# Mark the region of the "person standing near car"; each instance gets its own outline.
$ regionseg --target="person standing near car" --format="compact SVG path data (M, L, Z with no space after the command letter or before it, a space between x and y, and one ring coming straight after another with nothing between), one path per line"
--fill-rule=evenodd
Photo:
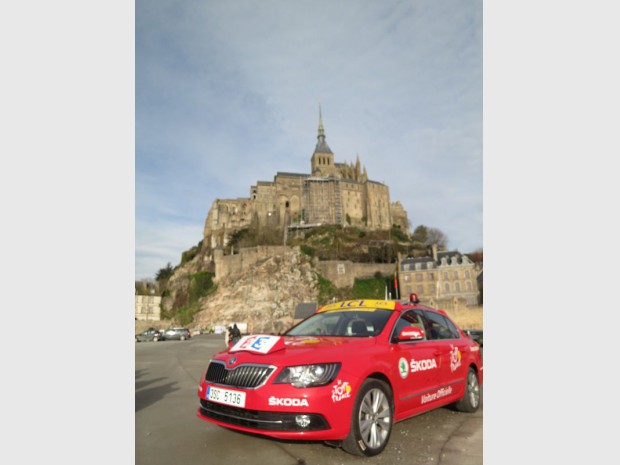
M231 330L232 344L233 346L238 342L241 337L241 333L236 324L235 322Z

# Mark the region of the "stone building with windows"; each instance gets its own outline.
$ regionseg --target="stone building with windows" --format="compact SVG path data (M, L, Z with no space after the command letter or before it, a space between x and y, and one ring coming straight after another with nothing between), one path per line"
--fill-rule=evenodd
M365 167L361 167L358 155L355 163L337 163L333 153L326 141L320 107L317 143L311 158L311 174L278 172L272 181L259 181L250 188L249 198L215 199L206 218L204 230L204 244L214 248L228 244L231 233L254 224L272 226L282 229L292 229L322 224L347 224L369 229L389 229L395 224L408 234L409 224L407 215L400 202L391 202L388 185L370 180Z
M475 306L479 304L479 295L477 279L479 271L475 263L470 260L468 256L455 251L438 252L436 244L432 249L433 257L405 258L399 261L399 293L405 300L410 293L416 293L421 301L431 306L442 305L447 302L456 303L461 302L467 306Z
M135 295L135 320L152 321L161 321L161 303L162 297L155 295Z

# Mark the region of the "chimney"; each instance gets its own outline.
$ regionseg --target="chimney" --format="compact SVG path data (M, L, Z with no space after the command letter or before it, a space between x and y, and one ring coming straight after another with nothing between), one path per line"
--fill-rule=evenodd
M433 259L436 263L438 260L438 247L436 243L435 242L432 246L432 253Z

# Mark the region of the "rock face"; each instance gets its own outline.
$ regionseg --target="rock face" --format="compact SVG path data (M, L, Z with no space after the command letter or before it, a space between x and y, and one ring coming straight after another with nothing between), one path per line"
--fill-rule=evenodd
M203 329L218 325L228 326L234 322L246 322L250 331L254 333L277 333L286 329L292 325L295 307L300 303L316 301L318 290L318 278L307 256L301 254L297 248L289 250L282 254L261 260L243 272L228 275L218 282L217 292L199 301L202 309L195 317L191 327Z

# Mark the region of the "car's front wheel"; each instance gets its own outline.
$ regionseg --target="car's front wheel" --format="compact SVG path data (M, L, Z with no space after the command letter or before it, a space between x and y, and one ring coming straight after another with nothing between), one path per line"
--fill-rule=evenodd
M345 451L355 455L368 456L374 456L382 452L389 440L392 431L394 409L391 388L383 381L376 379L367 379L362 383L354 405L351 422L351 429L349 435L342 443L342 447Z
M460 401L455 404L456 409L463 412L474 412L479 409L480 401L480 388L477 374L473 368L469 368L466 379L465 393L464 394Z

